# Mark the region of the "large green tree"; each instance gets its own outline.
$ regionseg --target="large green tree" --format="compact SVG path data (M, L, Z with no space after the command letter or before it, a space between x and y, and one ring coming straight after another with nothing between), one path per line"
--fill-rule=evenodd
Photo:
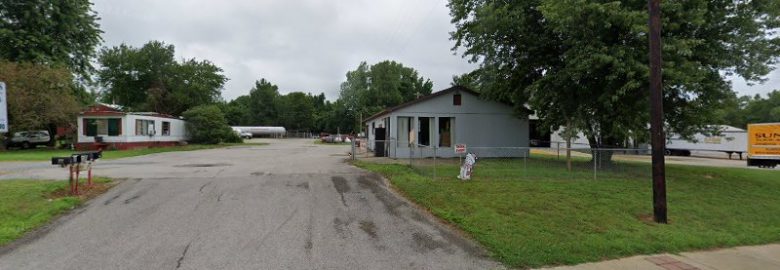
M174 59L175 47L158 41L152 41L139 48L135 48L124 44L115 47L102 49L98 59L101 67L98 72L98 81L105 89L102 94L102 99L106 102L111 102L122 105L135 110L145 110L177 115L193 107L200 105L218 103L221 99L221 90L227 79L222 73L222 69L207 60L198 61L194 59L185 60L180 62Z
M249 97L249 104L253 121L252 120L253 125L269 126L278 124L279 118L275 102L279 96L278 87L265 79L260 80L255 82L255 86L250 90Z
M315 109L314 104L314 97L302 92L292 92L285 95L279 96L275 102L279 118L279 124L290 130L297 131L312 131L314 126Z
M0 2L0 58L16 62L30 62L47 65L63 65L83 78L87 78L92 69L91 62L95 54L95 48L100 44L101 40L97 14L92 9L92 5L89 0L74 0L60 1L38 0L5 0Z
M40 64L24 63L17 63L0 60L0 81L6 82L7 90L7 104L10 132L45 129L52 125L66 127L73 124L80 107L77 98L73 95L72 86L73 77L71 72L64 67L56 68Z
M187 120L186 124L186 128L190 136L189 141L195 143L211 144L226 143L234 143L241 142L241 138L231 129L218 105L213 104L196 106L184 112L183 117Z
M464 49L464 56L481 66L472 74L479 89L489 98L511 102L518 106L529 105L550 129L568 124L584 131L593 147L621 145L629 139L641 140L645 137L649 118L647 1L535 0L525 1L451 0L448 4L456 30L450 35L456 43L455 49ZM730 85L723 76L734 74L754 82L767 74L780 53L780 37L769 34L780 26L780 1L689 0L691 1L663 1L664 109L668 131L688 135L707 126L720 101L730 95Z
M354 124L353 131L357 131L360 125L359 121L361 117L367 117L384 109L393 106L415 99L420 96L432 93L433 83L428 79L421 77L415 69L404 66L400 63L393 61L383 61L370 66L366 62L362 62L355 70L347 72L346 81L342 83L339 98L347 110L345 117L349 117Z

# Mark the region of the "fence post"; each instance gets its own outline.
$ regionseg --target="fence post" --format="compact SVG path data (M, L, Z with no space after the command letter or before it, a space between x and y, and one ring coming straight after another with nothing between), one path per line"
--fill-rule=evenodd
M353 139L351 142L351 158L353 161L356 160L356 145L355 140L357 139Z
M413 159L413 150L411 142L409 144L409 164L410 168L413 168L412 157Z
M597 149L593 149L593 155L592 153L593 159L593 174L594 180L597 180L597 165L598 155L598 151Z
M437 147L435 146L433 146L433 179L435 182L436 178L436 173L437 165L436 161L437 155Z
M530 152L530 148L528 149L526 149L526 151L523 156L524 164L524 177L527 181L528 177L527 160Z

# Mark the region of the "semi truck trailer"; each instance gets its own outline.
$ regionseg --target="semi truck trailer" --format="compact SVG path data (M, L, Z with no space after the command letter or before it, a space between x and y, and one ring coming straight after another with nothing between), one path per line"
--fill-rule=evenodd
M731 159L733 154L739 155L740 161L743 157L743 153L747 152L747 132L742 129L725 125L720 125L716 127L718 131L716 134L709 134L698 133L694 135L692 139L683 139L680 135L673 134L666 144L665 155L682 156L690 156L692 151L709 151L722 152L728 154Z
M748 142L747 147L748 151L747 164L749 166L756 166L764 168L773 168L780 164L780 123L758 123L754 124L748 124Z

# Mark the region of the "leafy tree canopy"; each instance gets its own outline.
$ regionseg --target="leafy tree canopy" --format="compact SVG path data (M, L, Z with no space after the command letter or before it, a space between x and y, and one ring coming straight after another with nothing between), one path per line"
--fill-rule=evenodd
M0 81L6 82L9 125L11 132L44 129L50 125L65 126L72 124L80 108L77 98L73 94L73 77L70 71L64 68L56 68L43 65L28 63L16 63L5 61L0 61Z
M717 110L716 119L720 119L718 124L725 124L745 129L749 123L761 123L780 122L780 90L775 90L767 94L766 98L759 95L752 96L743 96L739 97L732 95L722 103L721 107Z
M92 9L92 4L87 0L50 1L44 0L2 0L0 4L0 58L16 62L30 62L48 65L64 65L77 74L86 79L92 70L91 61L95 54L95 49L102 40L96 13Z
M357 130L361 116L367 117L388 107L395 106L405 102L413 100L422 95L429 95L432 91L433 83L428 79L421 77L415 69L404 66L400 63L393 61L383 61L370 66L365 62L361 62L357 69L346 73L347 80L342 83L339 99L347 109L348 115L357 126L352 126Z
M195 143L214 144L225 142L230 143L241 142L241 138L229 127L223 113L218 106L213 105L199 105L188 110L183 113L183 117L187 120L186 127L190 136L190 141Z
M102 101L115 103L136 110L152 111L174 115L179 115L183 112L195 106L207 104L215 104L221 100L221 90L227 79L222 73L222 69L207 60L200 61L193 59L178 61L174 59L175 50L173 45L169 45L158 41L152 41L139 48L135 48L124 44L111 48L103 48L99 54L100 69L98 71L98 81L105 89L102 94Z
M456 30L450 34L456 44L454 49L463 48L465 57L481 65L471 76L476 87L489 98L512 102L517 106L529 105L543 121L546 127L556 128L569 123L584 131L593 145L617 145L631 138L640 140L646 136L649 119L647 1L536 0L526 1L450 0L448 4ZM754 1L692 0L692 1L663 1L663 44L664 110L669 132L689 134L710 124L715 107L732 93L724 75L734 74L751 81L759 80L770 71L780 52L780 36L770 34L780 26L780 1Z

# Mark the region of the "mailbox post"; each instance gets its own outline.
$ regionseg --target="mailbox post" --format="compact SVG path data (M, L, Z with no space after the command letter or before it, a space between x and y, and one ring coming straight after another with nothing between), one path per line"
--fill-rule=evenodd
M67 166L69 171L69 180L70 194L75 196L80 194L79 189L79 176L82 163L86 163L88 170L88 178L87 187L90 188L93 186L92 177L92 162L102 157L102 152L99 151L95 152L89 152L72 154L70 157L52 157L51 161L53 165L57 165L63 167L63 168Z

